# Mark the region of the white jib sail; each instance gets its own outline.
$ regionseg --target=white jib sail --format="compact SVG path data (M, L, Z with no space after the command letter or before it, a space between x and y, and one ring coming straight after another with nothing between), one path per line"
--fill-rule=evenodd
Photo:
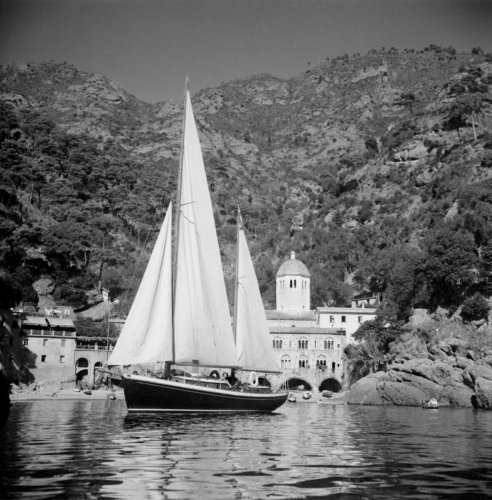
M172 251L171 238L172 216L172 205L170 204L142 280L121 333L114 349L108 361L108 365L143 364L172 360Z
M236 313L236 343L240 366L245 369L272 371L278 371L279 369L274 353L264 308L252 260L248 248L244 230L240 227L238 231L238 265L237 275L238 283Z
M199 139L193 114L189 92L186 91L184 137L182 159L180 204L179 211L179 231L177 249L175 306L174 317L176 362L188 363L195 359L204 365L215 365L238 366L221 260L212 208Z

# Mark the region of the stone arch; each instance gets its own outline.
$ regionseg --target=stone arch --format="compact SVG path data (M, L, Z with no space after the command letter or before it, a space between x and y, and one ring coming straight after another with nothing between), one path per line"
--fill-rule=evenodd
M77 383L83 379L84 377L88 376L89 361L85 358L80 358L76 361L75 366L76 383Z
M298 377L293 377L288 379L287 378L286 384L288 389L291 390L312 390L312 385L305 379Z
M325 379L320 383L319 390L321 392L325 390L326 390L337 393L341 391L342 387L341 383L335 378L334 377L330 377Z

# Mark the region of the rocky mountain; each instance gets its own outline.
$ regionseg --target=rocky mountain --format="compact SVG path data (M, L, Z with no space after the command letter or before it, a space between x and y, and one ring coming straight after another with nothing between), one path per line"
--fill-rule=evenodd
M458 54L454 49L431 46L422 51L374 50L368 53L334 58L288 80L266 75L256 75L198 91L193 98L216 214L228 284L232 277L235 207L240 206L250 234L251 246L265 302L273 307L275 270L293 249L313 274L313 305L345 303L353 292L368 288L377 293L388 291L389 283L382 278L381 262L388 262L388 252L402 247L428 252L428 235L446 225L469 235L477 261L466 266L480 275L459 298L483 288L488 274L488 216L492 214L492 145L490 132L492 113L492 57L475 48L472 54ZM51 62L1 67L0 72L0 100L2 107L0 130L2 182L0 187L1 227L1 264L10 288L27 303L39 300L31 285L41 279L53 281L52 299L83 307L102 284L114 296L126 297L124 290L131 290L141 269L176 183L180 144L182 105L171 102L148 105L104 77L86 73L68 64ZM429 271L421 272L420 290L433 290L417 299L432 306L439 299Z

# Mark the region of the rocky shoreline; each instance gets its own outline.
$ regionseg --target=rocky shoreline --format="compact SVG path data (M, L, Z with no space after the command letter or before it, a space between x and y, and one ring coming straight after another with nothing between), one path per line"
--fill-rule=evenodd
M356 382L348 394L347 403L354 405L383 405L418 406L434 397L443 406L492 410L492 356L475 359L477 354L469 350L464 353L464 345L460 339L448 339L420 350L420 357L414 357L414 353L408 351L407 356L412 359L397 359L387 366L386 370L372 373Z

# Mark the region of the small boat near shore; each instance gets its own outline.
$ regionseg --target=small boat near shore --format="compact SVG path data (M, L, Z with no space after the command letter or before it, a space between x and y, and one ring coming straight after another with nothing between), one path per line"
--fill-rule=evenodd
M430 400L422 402L422 408L427 409L435 409L433 410L439 409L439 403L436 398L431 398Z
M176 216L173 229L172 203L170 204L141 283L124 326L107 365L123 367L123 386L128 412L272 412L286 401L289 392L267 380L267 376L280 374L271 343L266 317L252 260L247 244L244 225L238 208L234 315L232 326L212 206L190 95L186 88Z

